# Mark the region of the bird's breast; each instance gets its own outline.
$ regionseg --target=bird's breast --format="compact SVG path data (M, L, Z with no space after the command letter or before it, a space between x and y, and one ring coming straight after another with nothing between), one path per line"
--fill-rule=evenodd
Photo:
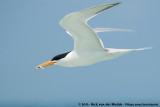
M57 63L57 65L63 66L66 67L70 67L83 66L87 66L101 61L104 60L105 56L107 53L105 52L100 52L88 53L90 52L86 53L88 52L81 54L77 54L77 53L73 51L71 52L64 58Z

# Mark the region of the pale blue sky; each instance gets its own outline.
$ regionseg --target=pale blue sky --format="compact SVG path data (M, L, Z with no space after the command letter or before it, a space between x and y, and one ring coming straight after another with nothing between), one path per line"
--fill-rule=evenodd
M1 48L0 57L0 104L24 104L43 105L47 104L54 105L63 105L61 104L75 105L79 102L107 102L160 102L160 70L159 66L160 54L160 12L159 14L160 6L160 0L0 0L0 50ZM90 66L82 67L68 68L57 66L50 66L45 68L45 70L36 70L35 67L40 64L49 60L56 55L73 50L73 41L71 37L67 35L64 29L59 26L59 22L63 16L69 13L100 4L112 3L115 2L123 2L121 4L105 11L88 22L91 27L101 27L118 28L134 30L134 32L112 32L98 33L104 43L105 47L116 48L141 48L150 46L154 46L151 50L139 51L123 56L113 60L101 62Z

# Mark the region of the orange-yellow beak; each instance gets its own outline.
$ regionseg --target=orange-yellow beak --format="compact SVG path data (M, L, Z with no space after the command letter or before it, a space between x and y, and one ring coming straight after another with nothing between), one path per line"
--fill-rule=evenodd
M37 69L41 68L52 65L57 62L47 61L49 62L46 62L36 67Z

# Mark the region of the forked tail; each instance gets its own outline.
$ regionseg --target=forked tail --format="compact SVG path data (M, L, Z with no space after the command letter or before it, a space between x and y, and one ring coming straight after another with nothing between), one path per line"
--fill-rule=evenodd
M106 48L106 51L107 49L109 53L125 53L123 54L129 53L134 51L138 51L142 50L151 49L153 47L144 47L146 48L133 49L118 49L110 48Z
M133 50L137 51L142 50L151 49L153 47L145 47L145 48L133 49L131 50L135 51Z

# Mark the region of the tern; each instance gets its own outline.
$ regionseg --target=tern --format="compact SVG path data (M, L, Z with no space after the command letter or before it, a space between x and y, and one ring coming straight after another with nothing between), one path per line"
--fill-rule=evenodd
M141 50L150 49L149 47L145 48L133 49L120 49L108 48L104 48L104 46L102 40L98 37L97 33L99 32L110 31L130 31L126 29L106 28L96 28L94 29L90 27L87 23L87 21L95 16L101 12L119 4L120 4L120 2L116 2L116 3L105 4L96 6L78 11L79 12L74 12L67 15L63 18L61 20L59 24L63 27L70 36L73 37L74 41L74 48L72 51L61 54L54 57L49 61L42 64L36 67L37 69L47 67L45 66L53 65L57 65L67 67L87 66L93 64L103 61L113 59L129 53L132 52Z

